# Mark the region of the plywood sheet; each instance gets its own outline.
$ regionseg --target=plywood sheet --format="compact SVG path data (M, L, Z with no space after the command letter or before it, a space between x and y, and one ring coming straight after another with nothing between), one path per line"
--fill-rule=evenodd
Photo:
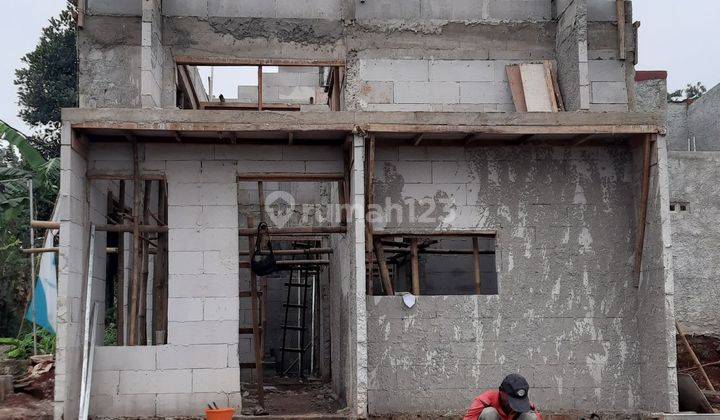
M519 64L527 112L557 112L557 106L553 107L555 102L551 95L551 91L549 88L546 75L546 68L544 64Z

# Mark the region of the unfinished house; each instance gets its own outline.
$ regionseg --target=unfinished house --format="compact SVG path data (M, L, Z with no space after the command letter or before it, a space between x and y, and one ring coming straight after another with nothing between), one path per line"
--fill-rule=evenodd
M78 32L80 108L63 110L60 259L56 418L75 418L81 408L97 418L199 416L211 402L249 414L267 412L281 416L321 414L353 418L463 414L474 396L498 385L507 373L521 372L531 384L530 397L545 414L638 416L642 413L677 411L672 263L666 150L662 116L637 111L634 85L635 33L629 0L81 0ZM251 254L268 255L268 236L277 262L275 272L259 277L251 268ZM219 78L207 76L232 69L251 75L221 90ZM267 222L268 235L257 228Z

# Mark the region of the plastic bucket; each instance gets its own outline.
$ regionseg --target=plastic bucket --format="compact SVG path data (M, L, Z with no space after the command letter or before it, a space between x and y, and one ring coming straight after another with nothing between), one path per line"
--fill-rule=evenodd
M206 409L205 412L208 420L232 420L233 415L235 410L231 408L224 408L220 409Z

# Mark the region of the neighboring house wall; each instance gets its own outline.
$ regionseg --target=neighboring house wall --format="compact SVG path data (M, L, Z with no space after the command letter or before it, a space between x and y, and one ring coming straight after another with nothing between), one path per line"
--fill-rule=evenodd
M673 151L669 153L670 171L670 192L671 202L678 203L670 215L672 223L672 235L676 292L675 298L676 316L688 332L715 335L720 334L720 308L717 304L720 299L720 256L717 245L720 241L720 160L720 152L679 152ZM687 210L681 211L679 203L685 203Z
M720 216L717 197L720 180L720 124L717 117L720 112L720 84L711 89L697 101L667 104L667 148L669 155L669 199L674 208L670 215L673 248L672 249L676 290L675 298L676 318L689 333L720 335L720 326L717 299L720 294L717 272L720 267L716 245L720 235L717 225Z

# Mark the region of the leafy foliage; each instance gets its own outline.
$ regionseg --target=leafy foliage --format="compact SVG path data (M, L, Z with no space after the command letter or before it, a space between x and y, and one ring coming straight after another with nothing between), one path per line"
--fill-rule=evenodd
M27 181L33 179L33 194L36 204L36 218L42 220L49 219L57 197L60 171L58 158L45 160L30 143L28 138L0 120L0 138L8 142L8 146L0 149L0 310L0 336L14 336L18 331L31 286L29 272L29 260L21 251L23 245L29 245L28 224L30 219L29 208L29 194Z
M694 100L700 98L703 94L707 92L706 88L701 82L697 82L695 85L688 83L684 89L679 89L673 92L667 94L667 100L670 102L683 102L687 100Z
M23 68L16 70L16 76L15 83L18 87L19 103L21 107L20 115L29 125L46 124L52 121L60 121L60 108L77 106L77 70L76 31L72 6L68 6L57 18L51 18L47 27L43 28L40 40L35 49L22 58Z
M0 345L9 345L15 346L5 353L11 358L16 359L25 359L33 354L33 336L32 332L28 332L21 337L21 339L7 338L0 338ZM49 332L41 328L37 329L37 348L38 354L55 354L56 343L55 336Z

